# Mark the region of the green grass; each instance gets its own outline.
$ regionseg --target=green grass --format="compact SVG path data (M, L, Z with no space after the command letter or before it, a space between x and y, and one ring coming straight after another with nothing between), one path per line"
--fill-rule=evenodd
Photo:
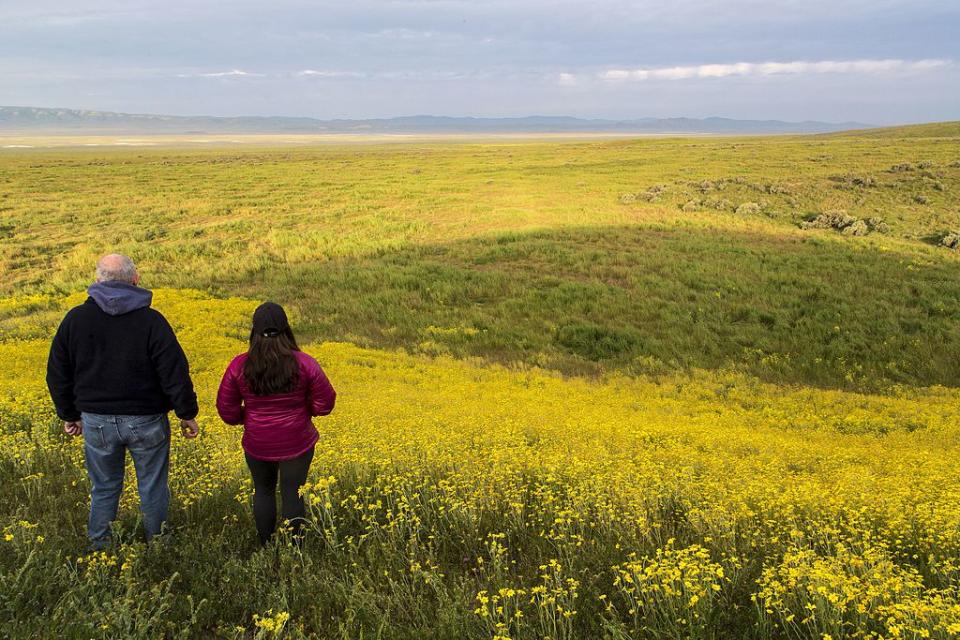
M928 588L956 589L956 573L934 573L931 567L953 566L954 402L960 374L960 255L935 245L942 232L960 228L960 129L951 124L825 136L248 148L0 151L0 339L7 359L0 413L0 523L14 535L0 561L0 634L15 637L271 637L254 629L253 616L274 609L295 615L284 637L482 638L491 635L473 610L477 590L540 581L539 565L561 555L584 593L569 637L627 638L620 614L607 614L596 595L612 589L612 568L628 550L651 556L675 540L743 557L702 637L771 637L750 601L764 566L777 566L799 527L826 556L839 540L885 544L898 563L921 572ZM62 316L61 297L84 289L97 255L116 249L136 258L147 286L200 289L222 298L274 299L288 306L301 342L339 341L415 355L352 351L330 369L343 398L311 477L336 476L337 527L353 548L325 544L322 514L303 554L288 545L256 551L237 433L217 424L199 447L176 441L173 522L180 525L175 553L137 544L135 512L124 506L116 567L87 568L79 559L88 497L80 447L62 440L41 387L45 343ZM213 300L182 290L166 304L192 359L209 426L216 422L209 408L223 365L242 347L249 302ZM835 208L888 222L891 232L862 238L798 228L800 221ZM463 503L461 485L502 471L522 510L493 485ZM391 499L419 495L410 521L394 527ZM604 517L635 500L651 529L642 535L635 520ZM445 466L427 458L455 446L471 453ZM489 542L502 534L513 564L501 567ZM529 370L533 367L606 380L602 386ZM560 543L551 536L573 513L578 523ZM46 539L36 544L20 520L38 524ZM349 507L351 496L377 506L369 513ZM877 392L862 396L808 388ZM525 370L509 374L487 362Z
M831 137L842 137L846 138L853 137L889 139L896 138L957 138L960 134L960 121L946 121L925 124L878 128L843 132L823 135Z
M363 344L536 364L578 374L620 369L639 374L655 374L684 369L741 369L769 381L853 388L895 384L952 385L960 378L960 332L954 321L960 311L960 283L953 276L957 264L882 251L868 241L851 242L802 233L710 232L701 227L633 226L534 232L384 252L376 256L266 270L242 282L226 277L215 284L218 290L289 301L298 311L298 328L308 334Z
M311 148L92 150L16 151L0 155L4 187L0 200L0 241L6 274L0 292L76 291L89 280L92 261L101 253L116 249L135 256L148 283L275 299L294 308L307 338L349 340L359 344L547 366L573 375L613 370L645 374L692 368L737 368L772 381L875 390L894 384L956 385L957 309L957 254L934 246L941 233L960 227L960 171L955 123L919 128L808 137L334 146ZM847 238L828 231L800 232L798 222L833 208L888 222L889 237Z

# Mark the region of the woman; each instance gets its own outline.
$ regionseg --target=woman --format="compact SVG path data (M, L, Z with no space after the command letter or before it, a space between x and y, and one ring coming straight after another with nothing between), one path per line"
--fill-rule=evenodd
M254 518L261 543L266 545L275 530L277 521L276 492L278 477L281 491L283 518L290 521L297 536L302 532L306 509L298 490L306 481L318 434L310 418L329 414L334 408L336 393L316 360L299 349L283 308L274 302L265 302L254 311L249 351L234 358L222 378L217 397L218 414L227 424L244 426L242 444L254 484Z

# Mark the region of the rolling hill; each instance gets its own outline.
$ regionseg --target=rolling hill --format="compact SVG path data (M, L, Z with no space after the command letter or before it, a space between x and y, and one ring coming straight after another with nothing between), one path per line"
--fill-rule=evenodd
M830 123L813 121L787 122L776 120L741 120L713 117L703 119L683 118L647 118L620 120L588 119L563 116L534 116L507 118L448 117L421 115L383 119L347 119L325 120L304 117L254 116L229 117L132 114L102 111L25 107L0 107L0 131L56 133L136 133L196 134L201 133L347 133L446 134L469 133L560 133L569 132L661 134L673 133L752 134L790 133L820 133L863 128L869 126L858 122Z

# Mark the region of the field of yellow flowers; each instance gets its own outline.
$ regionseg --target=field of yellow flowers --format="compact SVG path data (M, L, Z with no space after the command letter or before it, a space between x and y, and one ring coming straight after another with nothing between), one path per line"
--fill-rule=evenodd
M250 492L236 430L219 422L211 405L222 368L244 345L242 337L255 300L216 299L192 290L158 289L155 304L170 319L190 356L201 402L201 439L175 441L172 464L176 539L165 548L145 547L136 540L136 495L128 482L118 525L124 544L106 554L82 555L87 493L80 443L60 434L41 381L50 331L62 311L83 298L36 295L0 299L0 497L0 635L15 637L146 637L625 638L950 638L960 633L960 398L955 390L932 388L878 396L800 388L778 388L736 375L700 372L653 381L613 375L589 382L535 369L511 370L443 357L429 358L330 343L308 345L336 385L341 399L334 415L318 421L322 435L308 488L313 528L303 551L284 545L257 552L247 504Z
M531 640L752 639L800 640L960 638L960 254L945 241L960 232L960 122L825 136L327 145L10 149L0 156L0 638L275 638ZM173 436L171 539L161 545L143 545L131 468L112 549L86 554L88 487L81 442L62 434L43 382L48 343L65 311L82 300L98 254L130 253L187 351L200 400L202 436L192 441ZM303 349L319 359L339 393L335 412L316 421L321 436L306 490L311 525L304 545L257 546L239 429L219 422L212 403L224 367L245 348L251 311L266 298L285 305ZM843 230L821 228L823 219L851 222Z

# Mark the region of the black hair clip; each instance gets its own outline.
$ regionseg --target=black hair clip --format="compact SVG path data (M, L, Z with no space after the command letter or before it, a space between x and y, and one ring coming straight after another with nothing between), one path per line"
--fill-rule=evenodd
M279 336L282 333L276 329L266 329L261 336L270 338Z

